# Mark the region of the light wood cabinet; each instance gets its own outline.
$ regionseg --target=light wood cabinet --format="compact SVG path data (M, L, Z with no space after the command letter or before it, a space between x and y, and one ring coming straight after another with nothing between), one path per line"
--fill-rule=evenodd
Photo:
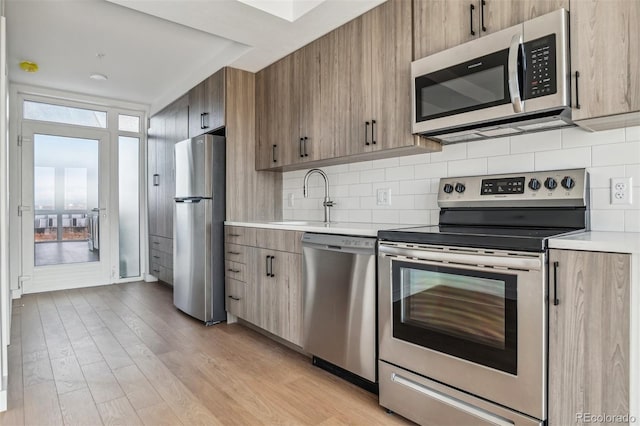
M175 168L173 151L175 143L188 138L188 96L183 96L155 115L150 120L150 127L148 131L148 186L147 190L148 198L148 214L150 245L151 249L149 255L150 273L162 281L171 284L173 276L172 253L171 249L173 236L173 214L175 190ZM162 248L168 245L169 249L159 250L156 246L159 241L163 241Z
M412 35L411 30L412 5L410 1L390 0L259 72L257 76L256 98L258 129L256 169L294 170L309 167L308 163L318 166L440 150L440 144L411 134L410 71Z
M477 38L518 24L561 8L569 9L569 0L418 0L414 0L414 59L418 59Z
M625 0L575 1L571 3L570 23L571 33L572 104L572 118L578 125L595 130L640 124L640 45L640 2ZM611 115L620 115L612 119Z
M225 97L225 69L223 68L206 79L190 90L188 94L189 100L189 137L194 137L205 133L209 133L218 129L225 125L225 109L224 105Z
M298 346L302 345L302 296L301 291L302 275L301 232L256 228L233 227L225 226L225 232L227 272L227 310L234 315Z
M549 329L549 426L582 423L576 420L577 413L624 415L629 413L629 391L630 261L630 255L622 254L561 250L550 250ZM558 304L553 304L556 297Z

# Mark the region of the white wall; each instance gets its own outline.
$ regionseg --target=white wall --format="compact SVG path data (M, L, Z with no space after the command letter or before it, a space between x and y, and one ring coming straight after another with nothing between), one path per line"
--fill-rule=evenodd
M332 166L323 168L330 178L330 195L337 205L331 209L332 221L414 224L438 224L437 192L439 178L481 174L492 174L586 167L591 175L591 230L640 232L640 126L607 131L592 133L573 128L444 146L442 152ZM310 178L310 198L304 200L302 192L303 178L307 170L283 173L283 219L323 220L322 198L324 190L320 176ZM609 178L631 176L633 180L633 204L629 206L610 205ZM391 206L376 206L376 193L378 188L391 188ZM288 201L290 194L294 196L294 207L290 207Z

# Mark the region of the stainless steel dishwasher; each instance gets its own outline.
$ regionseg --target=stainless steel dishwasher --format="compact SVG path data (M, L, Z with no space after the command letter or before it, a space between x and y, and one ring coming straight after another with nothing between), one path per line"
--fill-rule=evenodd
M376 320L376 258L375 253L376 239L372 238L325 234L305 233L302 238L303 254L303 297L304 327L303 349L313 355L315 364L370 390L375 391L377 379L376 363L377 359Z

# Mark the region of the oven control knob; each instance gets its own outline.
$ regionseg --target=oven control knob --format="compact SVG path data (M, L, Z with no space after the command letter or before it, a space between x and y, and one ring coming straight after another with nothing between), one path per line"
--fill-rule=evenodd
M556 188L557 186L557 182L554 178L550 177L546 179L544 184L547 189L552 190Z
M464 184L460 183L457 183L455 186L455 191L459 193L463 193L464 192L466 188Z
M541 186L541 184L539 180L535 178L532 178L529 182L528 187L531 189L535 191L539 190Z
M566 176L562 179L561 183L562 187L566 189L572 189L575 185L575 181L572 177L568 176Z
M444 192L448 194L452 193L454 189L453 185L449 184L445 184L443 188Z

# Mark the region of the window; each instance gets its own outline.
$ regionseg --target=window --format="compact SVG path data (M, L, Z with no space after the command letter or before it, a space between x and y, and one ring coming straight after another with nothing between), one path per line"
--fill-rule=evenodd
M55 210L55 167L36 167L34 169L34 210Z
M139 235L140 231L139 159L139 138L119 136L119 145L118 167L119 173L119 234L120 278L140 276L140 254Z
M64 210L87 210L87 197L88 191L87 172L87 168L64 168Z
M119 114L118 127L118 131L133 132L138 133L140 130L140 118L137 116Z
M23 115L25 119L44 121L66 124L102 128L107 128L107 112L94 110L70 107L30 101L23 101Z

